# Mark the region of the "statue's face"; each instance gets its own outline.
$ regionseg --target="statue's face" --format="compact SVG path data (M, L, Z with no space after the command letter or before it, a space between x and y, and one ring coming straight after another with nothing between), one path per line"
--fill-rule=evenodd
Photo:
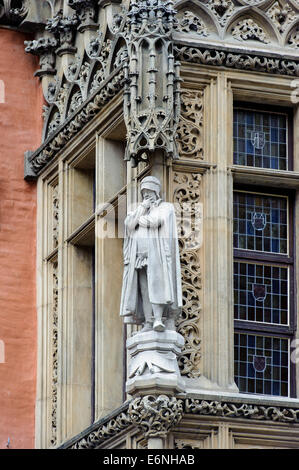
M157 200L157 196L156 192L146 188L142 190L142 196L143 200L148 200L153 203L154 202Z

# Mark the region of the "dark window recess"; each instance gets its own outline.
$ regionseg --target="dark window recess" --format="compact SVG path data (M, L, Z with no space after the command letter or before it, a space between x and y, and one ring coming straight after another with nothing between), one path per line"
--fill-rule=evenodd
M294 396L294 368L290 360L290 347L294 334L294 297L293 292L294 280L293 257L293 224L291 194L266 194L239 189L234 192L234 309L235 333L235 380L240 392L280 396Z

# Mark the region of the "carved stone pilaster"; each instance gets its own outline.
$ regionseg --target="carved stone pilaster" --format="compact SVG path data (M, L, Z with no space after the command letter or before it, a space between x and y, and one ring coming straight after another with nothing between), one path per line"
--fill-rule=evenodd
M167 157L178 158L178 154L174 138L180 112L179 65L174 59L172 37L175 13L172 0L146 0L142 2L131 0L126 30L124 34L128 49L128 60L125 65L126 84L124 94L124 113L128 134L128 142L125 157L126 161L132 159L135 165L151 152L160 148Z
M97 0L68 0L69 6L76 11L80 23L78 27L78 32L83 32L86 30L96 30L98 27L97 23L95 23L96 15L96 10Z
M178 424L182 417L183 413L183 401L174 397L169 397L165 395L153 396L155 395L148 395L143 397L138 397L129 405L128 414L132 423L140 429L146 439L157 437L165 437L172 427Z
M45 29L50 32L59 40L60 46L56 51L57 54L61 56L67 53L74 53L78 50L74 45L75 34L75 30L77 26L79 21L77 15L75 14L71 16L64 17L61 9L54 17L48 20Z
M29 41L24 41L25 47L25 52L30 53L36 55L40 57L40 69L35 72L34 76L41 77L47 75L55 75L56 72L55 67L55 56L54 51L58 44L57 40L55 38L51 38L45 37L37 40Z

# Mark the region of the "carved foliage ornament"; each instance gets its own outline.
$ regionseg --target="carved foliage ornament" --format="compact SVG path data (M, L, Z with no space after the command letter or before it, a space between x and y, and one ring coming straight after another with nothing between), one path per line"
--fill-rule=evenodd
M211 65L231 67L232 68L247 70L251 70L291 76L299 76L299 65L298 61L286 59L279 59L269 58L265 56L260 56L252 54L243 54L220 51L215 50L176 45L174 51L177 59L188 62Z
M52 265L52 318L51 322L52 328L52 352L51 350L52 358L52 373L51 396L51 445L54 446L57 444L57 403L58 369L58 264L56 260Z
M181 32L188 33L196 34L201 37L205 37L209 35L208 29L207 28L203 21L196 15L191 11L185 11L183 17L182 16L174 26L174 29Z
M171 428L177 424L178 424L182 417L183 413L183 401L175 398L164 395L156 396L150 395L143 397L139 397L130 403L128 413L132 423L133 424L142 430L145 438L156 437L165 437Z
M179 64L175 63L173 54L172 37L175 13L172 0L145 0L141 2L132 0L128 14L128 22L124 36L128 47L128 60L125 66L124 115L128 133L128 140L125 159L128 160L132 159L135 164L142 160L142 156L159 148L163 150L168 157L178 158L174 137L178 121L180 104L179 97Z
M242 403L229 403L196 399L186 399L184 412L203 415L210 415L233 418L239 418L237 417L259 420L269 420L279 422L288 422L299 423L299 409L285 408L274 406L263 406L259 405Z
M173 198L175 205L178 224L178 234L179 238L182 284L183 307L181 317L177 323L177 331L185 338L185 343L181 354L178 361L181 372L181 374L190 378L194 378L200 376L201 342L200 322L201 304L200 300L201 278L199 254L201 231L201 211L200 196L201 174L174 173L174 179L175 188Z
M283 33L292 22L298 18L294 10L287 3L282 7L277 0L267 11L268 16L273 22L281 34Z
M251 18L247 18L239 22L233 27L232 32L232 36L239 41L254 40L262 42L266 44L270 42L269 38L262 28Z
M186 158L203 159L203 91L187 91L183 90L181 94L181 113L177 131L177 141L178 151L181 158Z

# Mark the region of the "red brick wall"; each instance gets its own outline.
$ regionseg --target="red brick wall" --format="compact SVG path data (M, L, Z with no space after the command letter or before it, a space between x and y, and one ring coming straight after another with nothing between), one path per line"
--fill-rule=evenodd
M34 448L36 380L37 348L36 285L36 184L24 182L24 152L39 147L41 139L42 120L41 116L43 100L39 81L32 75L38 67L37 58L24 53L24 40L30 39L27 35L0 28L0 84L4 82L5 92L5 103L2 98L0 85L0 345L5 347L5 357L0 357L0 371L0 448L5 448L9 437L11 448Z

